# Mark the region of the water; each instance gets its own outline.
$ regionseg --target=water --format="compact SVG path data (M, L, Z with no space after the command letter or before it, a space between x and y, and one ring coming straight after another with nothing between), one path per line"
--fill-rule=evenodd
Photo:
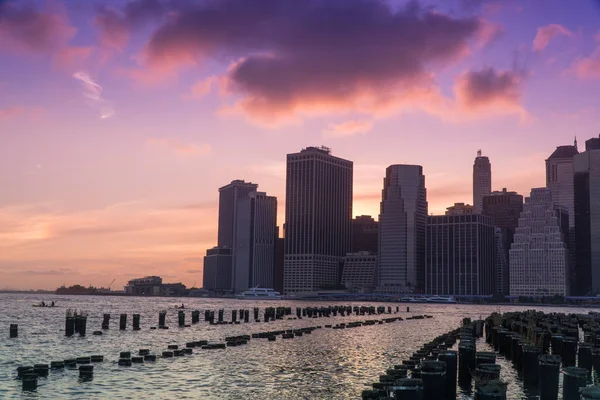
M153 354L161 354L170 343L184 346L186 342L198 340L221 341L227 336L364 320L370 318L357 316L274 321L267 323L242 323L238 325L210 325L203 321L203 310L225 309L225 320L230 320L230 309L262 308L274 306L299 307L336 305L384 305L371 303L274 301L253 302L228 299L115 297L103 296L72 296L0 294L0 398L35 399L78 398L95 399L117 398L124 399L278 399L359 399L361 393L387 369L407 358L424 343L459 326L463 317L477 319L499 310L498 306L410 304L411 313L406 313L406 304L389 304L394 308L400 306L402 317L426 314L432 315L433 319L413 320L341 330L321 329L294 339L269 342L265 339L252 339L247 345L219 350L194 350L194 354L130 367L118 367L117 362L120 351L130 351L136 355L139 348L149 348ZM49 377L39 379L37 393L22 393L19 381L15 380L16 367L96 354L105 355L104 363L94 364L94 379L90 382L79 382L77 370L51 371ZM64 334L64 317L67 308L88 311L87 336L66 338ZM524 395L522 386L510 364L498 356L498 363L502 365L502 378L509 382L509 399L532 398ZM201 322L189 328L178 328L176 304L186 305L186 323L191 323L191 310L201 309ZM101 336L93 336L92 331L100 330L103 313L111 313L111 328ZM149 330L150 326L157 326L159 310L168 310L167 319L168 330ZM544 308L545 312L587 313L590 309L558 308ZM19 339L8 339L8 328L11 323L19 323ZM141 315L141 330L136 332L131 330L133 312ZM118 331L119 316L128 313L128 331ZM57 301L57 308L37 308L31 306L42 301ZM501 312L521 310L527 307L500 307ZM480 352L490 348L481 340L477 345ZM459 393L460 399L470 399L470 395Z

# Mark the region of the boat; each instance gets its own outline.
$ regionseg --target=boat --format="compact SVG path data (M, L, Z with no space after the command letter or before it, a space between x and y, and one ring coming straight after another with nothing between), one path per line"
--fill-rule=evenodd
M282 298L280 293L271 288L261 288L257 287L248 290L238 294L235 297L238 299L243 299L264 300L279 300Z
M457 302L455 298L451 296L447 297L437 296L432 296L425 301L428 303L439 303L456 304Z

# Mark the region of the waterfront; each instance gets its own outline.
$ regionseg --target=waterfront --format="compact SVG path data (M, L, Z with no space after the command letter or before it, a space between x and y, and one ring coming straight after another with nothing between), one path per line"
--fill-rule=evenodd
M355 399L388 368L408 357L425 342L458 326L463 317L484 318L494 311L524 310L528 307L440 304L410 304L410 313L406 313L406 304L289 301L257 302L228 299L83 296L26 295L1 294L0 322L0 398L109 398L264 399ZM170 359L159 359L156 363L121 367L116 364L120 352L149 348L152 353L159 354L170 344L182 345L192 340L207 340L222 341L225 337L259 332L372 319L366 316L352 316L279 321L233 325L210 325L203 321L189 328L178 328L176 304L185 303L188 324L191 310L212 310L225 309L225 319L229 321L231 309L261 307L261 311L266 307L299 307L337 305L382 305L399 306L401 313L391 316L432 315L433 319L413 320L341 330L321 329L294 339L269 342L265 339L252 339L248 345L217 350L195 350L194 355ZM20 382L14 379L16 367L95 354L105 355L105 362L95 365L94 381L79 383L76 371L51 372L47 379L41 377L37 393L27 394L21 392ZM64 317L67 308L84 310L89 313L87 336L66 338L64 334ZM503 366L502 377L509 382L509 399L523 398L521 385L512 368ZM100 329L103 313L112 313L111 328L101 336L93 336L92 331ZM166 309L168 330L149 330L157 324L159 311ZM544 307L543 312L588 313L590 309ZM128 331L118 331L118 314L128 313ZM19 323L19 339L8 339L9 323ZM132 313L141 314L141 331L131 331ZM42 301L57 301L57 308L37 308L31 306ZM483 350L486 346L482 341L478 345ZM460 398L470 398L461 393Z

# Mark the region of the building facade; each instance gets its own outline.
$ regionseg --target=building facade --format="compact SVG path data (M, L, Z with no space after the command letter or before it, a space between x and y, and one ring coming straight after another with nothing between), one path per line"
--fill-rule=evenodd
M500 191L494 191L488 196L483 196L483 214L492 218L493 225L500 229L497 239L502 241L495 246L497 251L503 250L505 255L498 254L496 258L498 263L496 267L496 292L504 295L508 295L510 290L510 272L508 267L509 251L514 239L514 234L517 227L520 215L523 210L523 196L504 188Z
M499 227L495 227L494 250L495 274L495 293L501 295L510 295L509 265L509 253L505 246L505 231Z
M568 211L562 207L555 207L550 190L546 188L533 188L530 197L526 198L509 254L510 284L510 294L516 296L547 296L558 295L565 296L569 294L568 276L570 264L570 257L565 239L568 232Z
M552 200L555 205L563 207L567 209L569 217L569 226L572 227L575 225L574 211L574 171L573 166L574 156L578 154L576 140L574 145L558 146L546 161L546 186L550 191L552 196Z
M284 293L293 293L338 287L339 283L339 266L342 258L352 247L352 204L353 162L331 155L330 149L323 147L308 147L299 152L287 155L286 188L285 252L284 263Z
M343 267L342 271L341 284L347 288L363 292L370 292L374 289L376 282L376 262L377 256L367 251L362 251L354 253L348 253L343 259Z
M455 203L453 206L447 207L445 214L445 215L449 216L464 215L469 215L474 213L474 207L468 204L462 203Z
M352 252L354 253L366 251L375 254L378 252L378 234L379 227L378 222L374 220L371 216L364 215L355 217L352 221Z
M427 216L428 209L426 197L425 178L422 167L417 165L391 165L386 170L379 219L379 241L377 291L384 293L406 293L423 292L425 284L425 252Z
M574 201L575 223L575 250L576 254L574 295L600 295L600 139L594 138L586 141L586 151L574 156Z
M275 254L275 242L277 234L277 199L273 196L268 196L263 192L254 191L247 194L244 198L238 199L235 228L235 234L234 263L232 273L233 288L237 293L258 286L265 288L272 288L274 284Z
M232 249L227 247L217 247L219 246L207 250L204 259L203 284L203 289L219 292L232 292Z
M483 197L491 193L491 164L487 156L482 156L481 150L478 150L473 167L473 201L474 213L482 213L483 207Z
M238 203L240 199L246 198L248 194L257 190L258 185L242 180L234 180L229 184L219 188L219 204L218 227L218 247L226 247L234 249L235 245Z
M426 285L425 290L426 294L443 295L492 295L495 291L495 228L490 217L479 214L429 216L427 226L426 274Z

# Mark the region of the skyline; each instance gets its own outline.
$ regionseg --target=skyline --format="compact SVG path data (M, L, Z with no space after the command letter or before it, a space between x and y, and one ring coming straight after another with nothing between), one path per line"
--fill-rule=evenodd
M532 188L545 187L545 161L558 146L597 137L600 112L595 104L600 85L600 6L597 1L580 1L575 8L557 0L543 6L516 1L367 2L313 3L264 0L261 10L241 0L227 0L207 7L205 2L155 1L126 3L38 1L0 2L0 63L0 119L0 287L53 289L64 283L122 286L128 279L148 275L199 286L202 280L202 257L217 241L218 188L238 178L252 182L278 199L278 226L284 223L286 155L310 146L327 145L335 156L354 161L353 215L371 215L377 220L386 167L401 163L423 165L430 214L440 214L456 202L472 203L472 165L478 148L492 161L492 190L507 189L526 196ZM410 35L425 39L415 46ZM216 14L220 23L209 23Z

